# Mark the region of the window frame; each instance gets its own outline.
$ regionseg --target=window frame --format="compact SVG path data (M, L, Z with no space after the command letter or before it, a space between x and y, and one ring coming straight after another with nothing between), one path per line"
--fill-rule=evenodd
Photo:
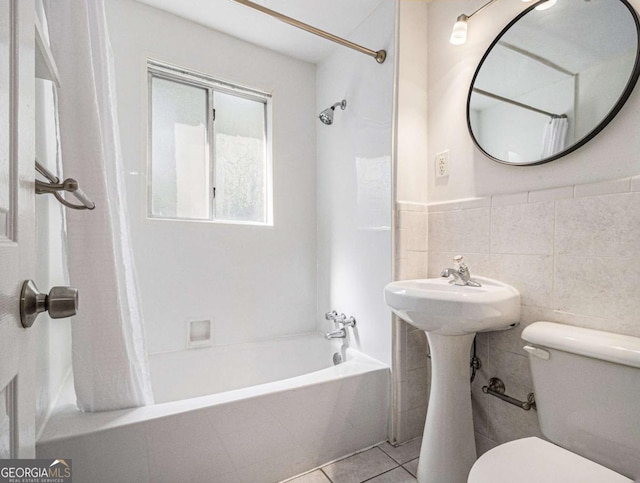
M272 95L268 92L217 79L207 75L147 58L146 70L147 74L147 155L146 178L146 216L147 220L261 226L273 226L273 177L271 121ZM206 110L207 114L206 138L206 151L209 164L209 219L204 219L161 216L152 214L152 195L153 145L152 141L153 129L153 93L152 84L154 77L206 90L207 94ZM263 137L264 153L264 186L265 190L263 214L263 221L216 219L216 201L214 193L216 185L215 173L216 169L214 99L214 92L218 92L262 103L264 107L264 133Z

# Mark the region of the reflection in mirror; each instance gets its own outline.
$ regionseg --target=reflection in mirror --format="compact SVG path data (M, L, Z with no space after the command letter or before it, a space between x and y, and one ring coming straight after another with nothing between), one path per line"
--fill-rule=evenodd
M496 161L517 165L538 164L556 159L578 148L598 133L615 115L627 99L638 77L638 20L635 11L625 0L559 0L552 8L537 11L534 4L511 22L492 44L478 67L469 92L467 119L473 140L482 151Z

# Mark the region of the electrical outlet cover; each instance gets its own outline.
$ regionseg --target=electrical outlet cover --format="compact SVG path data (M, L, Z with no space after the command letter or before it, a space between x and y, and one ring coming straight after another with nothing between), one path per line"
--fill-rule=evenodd
M435 154L435 160L436 178L440 178L444 177L449 176L449 150L448 150Z

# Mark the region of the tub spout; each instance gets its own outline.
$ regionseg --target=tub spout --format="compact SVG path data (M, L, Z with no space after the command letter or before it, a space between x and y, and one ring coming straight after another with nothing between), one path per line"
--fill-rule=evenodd
M346 338L347 333L345 328L341 328L329 332L325 334L325 338L328 340L335 339L339 339Z

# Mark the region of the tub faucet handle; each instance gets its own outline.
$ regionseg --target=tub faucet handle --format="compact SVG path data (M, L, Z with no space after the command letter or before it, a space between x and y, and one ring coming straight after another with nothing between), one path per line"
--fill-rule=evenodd
M334 310L331 311L326 313L325 314L325 319L329 321L333 320L334 322L338 313Z
M355 327L356 325L356 321L355 317L351 316L344 320L342 322L343 326L346 327Z

